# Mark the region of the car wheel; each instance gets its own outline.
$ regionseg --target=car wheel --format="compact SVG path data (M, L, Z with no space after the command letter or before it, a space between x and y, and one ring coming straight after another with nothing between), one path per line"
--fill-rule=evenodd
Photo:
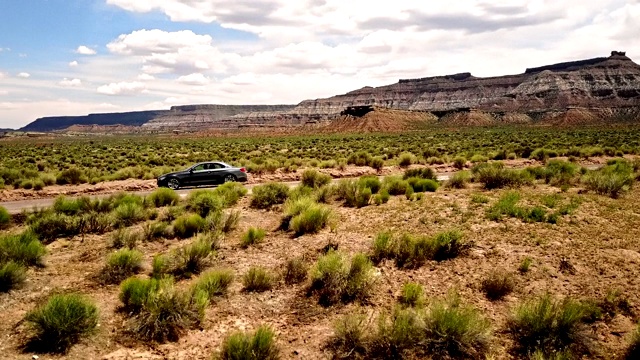
M224 181L226 183L230 182L234 182L236 181L236 177L233 175L231 174L229 174L225 176Z
M180 185L180 183L178 179L173 178L168 181L168 187L171 189L175 190L179 189Z

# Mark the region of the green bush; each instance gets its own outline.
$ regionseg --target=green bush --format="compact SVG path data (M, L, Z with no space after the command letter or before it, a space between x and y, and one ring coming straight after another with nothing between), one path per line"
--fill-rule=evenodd
M431 260L442 261L455 258L467 252L470 247L469 243L463 241L463 234L457 230L453 230L439 233L432 237L415 237L408 234L404 234L397 240L391 238L391 235L384 233L378 235L373 245L373 257L375 261L379 261L385 258L390 258L394 259L397 267L415 268L420 266L427 260Z
M482 163L475 165L472 169L475 181L482 183L485 189L494 189L506 187L517 187L531 184L532 180L531 175L526 171L522 170L506 169L502 163Z
M137 273L142 270L142 259L143 255L140 251L127 249L122 249L113 253L108 256L106 265L102 271L102 278L106 283L115 284Z
M403 167L407 167L411 165L416 161L415 156L411 153L405 152L407 153L404 153L400 154L398 161L399 166Z
M329 220L333 213L331 209L325 205L313 204L305 209L297 215L290 219L290 229L298 236L317 233L328 225Z
M7 262L0 262L0 293L8 292L13 289L20 287L24 282L26 278L26 269L24 265L11 261Z
M169 278L157 279L153 278L149 279L142 279L135 277L130 277L122 282L120 285L120 291L119 298L123 305L123 309L130 313L138 313L146 303L148 298L153 294L169 288L173 286L173 279Z
M319 258L315 265L311 271L311 284L310 288L311 292L318 295L320 304L325 305L330 305L340 301L349 302L356 300L364 300L371 295L373 283L372 265L366 254L357 254L352 258L350 263L347 262L344 255L336 251L331 250L326 254Z
M53 210L57 213L59 213L72 216L91 210L91 201L88 197L72 198L68 198L64 196L60 196L55 199L53 206Z
M124 248L132 249L136 247L137 243L141 240L142 236L141 232L131 230L126 228L120 228L114 232L111 236L112 242L112 247L117 249Z
M244 248L261 243L262 243L266 234L265 230L260 228L251 227L247 231L242 237L241 242L242 247Z
M242 184L235 182L228 182L217 187L217 188L212 191L223 199L223 203L225 207L230 207L236 204L243 197L249 192Z
M406 180L410 178L417 178L424 179L437 180L437 176L435 172L432 168L426 167L424 168L411 169L405 170L405 171L403 175L403 179Z
M76 236L83 231L79 218L51 212L44 212L33 221L30 225L30 229L46 244L54 241L59 238Z
M211 213L221 211L225 206L225 199L213 190L195 190L190 192L187 199L188 208L199 215L204 218Z
M347 160L347 163L350 164L358 166L370 166L370 164L372 164L373 157L368 153L364 151L361 151L350 155Z
M439 184L437 181L429 179L423 179L413 177L415 178L409 178L407 181L414 191L419 193L424 192L435 192L439 188Z
M405 306L412 307L422 307L424 303L424 291L421 285L416 283L407 283L403 285L403 286L399 300L399 302Z
M432 354L437 358L482 358L489 348L490 332L490 323L474 309L461 303L457 295L452 295L448 299L435 301L431 304L424 320L425 326L424 343L428 353Z
M334 334L329 343L330 347L336 352L337 358L346 358L350 357L357 358L356 354L365 355L369 352L370 342L368 338L367 315L356 312L344 316L334 323Z
M384 189L388 192L388 194L396 196L405 194L406 190L409 186L408 182L403 180L398 177L389 176L384 178L383 185Z
M9 227L11 222L11 217L7 210L4 207L0 206L0 230L4 229Z
M517 307L513 316L509 321L509 328L517 342L520 351L525 354L539 351L547 356L556 352L568 350L575 346L579 347L584 344L584 321L586 313L584 305L567 297L564 301L553 299L550 294L545 294Z
M590 171L581 179L588 189L602 195L606 195L616 199L631 188L635 180L632 167L627 163L617 163L613 165L608 165L598 170Z
M285 267L284 274L284 279L286 284L297 284L302 282L306 280L307 276L308 268L308 263L301 257L298 257L287 260Z
M134 203L123 203L115 208L113 211L117 224L121 226L127 227L147 219L147 213L141 205Z
M523 274L528 272L530 268L533 261L530 257L525 257L520 264L518 268L518 271Z
M376 263L388 258L392 258L394 251L394 246L393 237L390 232L382 232L377 234L373 242L372 253L371 259Z
M216 297L225 295L234 278L234 274L232 270L228 269L217 269L215 270L210 270L202 274L197 280L192 289L193 292L203 291L208 295L209 299Z
M370 189L372 194L377 194L380 190L382 188L382 184L380 180L377 176L363 176L358 179L358 183L357 184L359 188L368 188Z
M470 244L463 241L463 234L459 231L453 230L439 233L434 236L428 244L430 256L433 260L440 261L456 258L466 252L470 248Z
M388 202L390 198L390 196L386 189L382 189L379 193L375 195L374 200L374 202L376 205L380 205Z
M171 237L169 229L169 224L163 221L154 221L156 222L147 223L143 225L143 236L146 241L152 241L163 238L167 237Z
M289 196L290 189L286 184L278 183L267 183L269 184L255 186L252 190L251 207L261 209L267 209L275 205L282 204L286 201Z
M167 188L158 188L150 194L147 198L148 201L156 207L175 206L180 202L180 197L178 193L171 189Z
M165 271L179 277L190 277L194 274L199 274L204 268L210 264L211 258L214 254L213 248L213 244L210 238L206 236L200 236L192 243L177 249L172 252L167 260L167 267Z
M75 167L71 167L71 168L64 170L58 175L55 182L59 185L73 184L77 184L86 183L88 180L86 176L83 171Z
M98 310L94 303L83 296L76 294L52 295L46 303L27 313L25 319L35 333L32 342L38 346L42 350L53 352L66 352L71 346L79 341L79 339L92 333L98 324Z
M517 206L517 204L520 199L520 194L516 192L512 191L513 192L508 192L501 196L497 203L491 206L487 211L487 219L495 221L501 220L503 216L522 218L524 217L525 211L523 208Z
M196 214L186 214L179 217L175 220L173 224L174 230L175 235L181 238L187 238L191 237L200 232L204 230L206 225L206 221L200 215Z
M243 277L243 282L244 290L248 292L262 292L270 290L273 287L275 280L268 270L261 267L251 267L245 274Z
M383 158L379 157L373 157L369 163L369 166L378 171L380 171L384 166L384 162Z
M275 341L275 333L268 326L261 326L252 334L248 334L241 332L237 332L229 336L223 341L219 357L222 360L276 360L280 358L279 350Z
M470 175L468 171L459 171L452 175L445 185L448 188L462 189L465 188L470 179Z
M514 282L513 277L509 274L499 271L493 271L482 281L481 286L483 291L488 299L493 301L502 299L505 296L512 292L514 288Z
M308 169L303 172L301 180L301 184L308 187L313 188L319 188L330 183L332 179L330 175L324 174L312 169Z
M558 160L551 160L546 164L545 175L545 179L546 183L556 186L568 185L572 183L573 179L575 178L578 173L578 166L570 162Z
M466 164L466 160L464 157L460 156L456 157L455 157L453 161L453 165L456 169L460 170L464 168Z
M42 266L42 257L47 253L45 246L41 243L33 232L26 231L18 235L8 235L0 236L0 264L8 262L13 262L27 266Z

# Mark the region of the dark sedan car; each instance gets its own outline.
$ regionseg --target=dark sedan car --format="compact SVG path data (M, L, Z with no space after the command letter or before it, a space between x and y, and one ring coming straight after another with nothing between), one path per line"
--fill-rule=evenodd
M247 182L247 176L245 168L238 168L222 162L204 162L196 164L185 170L162 175L157 180L158 187L168 187L175 190L181 187L190 186L213 185L236 181L241 182Z

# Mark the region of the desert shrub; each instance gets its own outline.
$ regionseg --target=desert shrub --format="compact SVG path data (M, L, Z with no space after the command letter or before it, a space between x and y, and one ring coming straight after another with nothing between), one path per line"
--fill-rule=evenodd
M185 293L175 290L172 286L168 286L162 291L151 292L145 301L138 314L130 320L130 332L139 338L147 341L152 340L160 342L171 341L176 341L185 330L194 328L200 324L204 316L204 312L209 303L207 293L203 291L192 293L189 292Z
M455 157L453 161L453 165L455 168L460 170L464 168L466 164L466 160L464 157L458 156L459 157Z
M11 261L6 262L0 262L0 293L7 292L13 289L20 287L24 282L26 278L26 269L24 265Z
M390 232L382 232L377 234L373 242L371 260L378 264L382 260L393 257L394 246L393 237Z
M169 224L163 221L154 221L154 222L143 224L143 236L146 241L152 241L166 237L170 237L169 230Z
M517 342L521 353L530 353L539 351L546 355L560 351L569 350L573 347L580 347L584 341L583 332L584 328L583 321L586 314L584 305L569 298L561 301L552 298L550 294L545 294L517 307L513 316L509 321L509 328Z
M319 258L311 271L311 283L310 290L319 296L319 302L324 305L330 305L339 301L348 302L355 300L364 300L370 295L373 284L372 264L365 254L357 254L352 258L350 263L346 261L345 256L339 252L331 250L328 253Z
M234 274L232 270L228 269L217 269L213 270L210 270L200 275L192 289L193 292L203 291L208 295L209 299L219 296L225 295L234 278Z
M288 198L293 201L302 198L310 197L308 198L314 197L313 195L315 190L318 190L302 184L300 184L292 189L289 193L289 197Z
M315 198L316 202L321 203L328 204L334 196L336 188L335 186L325 186L323 187L315 190Z
M124 204L135 204L144 207L145 203L144 202L144 198L138 195L124 192L120 192L110 196L104 200L106 204L110 203L112 208L116 208Z
M279 352L275 339L275 333L267 326L261 326L253 334L249 334L241 332L237 332L230 335L223 341L219 357L222 360L276 360L280 358Z
M269 184L255 186L252 190L251 207L261 209L267 209L275 205L282 204L287 200L290 191L288 186L286 184L278 183L267 183Z
M511 191L504 194L498 201L487 210L487 218L496 221L501 220L503 216L516 217L520 218L524 217L525 210L517 206L517 204L520 199L519 193Z
M527 273L529 270L532 264L533 260L529 257L525 257L522 261L518 267L518 271L521 273Z
M213 248L213 244L210 237L206 236L200 236L193 242L175 250L167 257L165 271L179 277L190 277L194 274L198 274L210 264L211 258L214 254Z
M131 313L135 313L139 312L145 304L148 298L153 294L173 286L173 279L169 278L157 279L153 278L149 279L142 279L135 277L130 277L122 282L120 285L120 289L119 298L123 305L123 309Z
M369 163L369 166L378 171L380 171L384 166L384 160L380 157L373 157Z
M70 168L62 171L56 178L56 183L59 185L73 184L77 184L86 183L88 180L86 176L83 171L75 167Z
M550 151L542 148L538 148L540 149L536 149L530 154L529 158L538 160L539 161L546 161L550 156Z
M373 158L372 157L369 153L362 151L352 154L348 157L347 162L348 164L352 164L358 166L367 166L371 164Z
M566 185L570 184L578 173L578 166L570 162L558 160L550 160L547 164L545 170L545 179L546 183L556 186Z
M283 220L283 224L288 223L288 228L294 231L297 236L298 236L310 233L316 233L328 225L329 220L333 213L331 209L327 206L315 203L312 199L306 198L302 198L295 201L289 202L285 204L285 217Z
M480 358L489 350L490 330L489 322L478 313L478 311L469 306L461 304L457 295L450 295L448 299L434 301L430 306L424 320L425 325L424 342L427 352L438 358Z
M364 355L369 351L370 345L369 336L367 325L367 315L360 313L351 313L337 320L334 325L334 333L330 341L331 348L336 352L338 358L346 358L350 356L357 358L354 354L360 354Z
M420 267L427 260L431 260L442 261L455 258L467 252L471 244L463 240L463 235L460 231L454 230L439 233L431 237L427 237L423 236L417 237L406 234L402 235L399 239L387 239L391 235L383 233L374 242L373 258L379 262L383 257L394 259L397 267L402 268Z
M101 213L94 211L90 211L81 215L79 221L82 225L83 232L88 233L99 234L103 234L113 229L115 221L115 217L111 214L107 214Z
M174 230L175 235L181 238L187 238L191 237L200 232L204 229L206 225L206 221L200 215L196 214L186 214L179 217L175 220L173 224Z
M399 166L403 167L407 167L413 164L416 160L415 156L411 153L406 152L399 155L398 162Z
M142 270L142 259L143 255L140 251L127 249L122 249L113 253L108 256L106 265L103 269L101 275L104 282L111 284L118 283Z
M407 181L414 191L419 193L424 192L435 192L439 188L439 184L436 180L428 179L414 178L407 179Z
M115 231L111 236L112 243L112 247L117 249L124 248L132 249L136 247L137 243L142 239L142 235L140 232L125 228L122 228Z
M174 206L178 204L180 200L179 194L173 190L168 188L159 188L152 192L147 198L148 201L156 207Z
M481 194L473 194L471 198L471 202L477 204L485 204L489 202L489 198Z
M0 206L0 230L9 227L11 221L11 217L7 210L4 207Z
M475 181L483 184L484 188L489 189L493 189L507 187L517 187L529 184L531 184L532 180L530 174L523 170L506 169L502 163L482 163L475 165L472 169Z
M243 275L243 282L244 290L248 292L262 292L270 290L273 286L275 282L274 278L267 269L260 267L252 267Z
M30 225L30 229L46 244L62 237L69 237L77 235L81 233L82 229L79 218L51 212L44 212L33 221Z
M41 266L43 257L46 253L46 248L38 239L34 232L26 231L16 235L6 235L0 236L0 264L8 262L13 262L27 266Z
M284 230L289 230L291 221L293 218L299 215L304 211L309 208L313 207L316 203L314 199L310 197L301 197L299 198L290 198L285 202L284 207L284 214L280 228Z
M242 247L244 248L261 243L263 241L266 234L265 230L260 228L250 227L247 231L242 237L241 242Z
M405 306L412 307L422 307L424 303L424 291L421 285L416 283L407 283L403 285L399 299L399 302Z
M382 186L382 184L379 178L375 176L363 176L358 179L358 183L357 184L358 188L368 188L370 189L372 194L377 194L380 190Z
M417 178L424 179L437 180L437 176L435 172L432 168L428 167L424 167L426 168L409 169L405 170L404 174L403 175L403 179L406 180L410 178Z
M481 286L483 291L488 299L493 301L502 299L505 296L512 292L514 288L514 283L513 279L511 275L500 271L493 271L482 281Z
M460 189L465 188L470 179L470 175L469 172L465 171L459 171L452 175L449 180L445 183L446 188L451 188Z
M463 240L463 234L459 231L453 230L442 232L437 234L428 242L428 246L431 259L438 261L441 261L455 258L465 253L470 248L470 244L464 241Z
M44 181L40 179L35 179L32 181L33 187L33 188L35 191L39 191L43 189L44 189L45 185Z
M332 179L330 175L324 174L312 169L308 169L303 172L301 180L301 184L308 187L313 188L319 188L330 183Z
M306 280L307 276L308 269L308 265L303 257L297 257L287 260L285 265L284 276L285 283L290 285L300 283Z
M214 189L213 193L219 195L223 200L223 205L226 207L230 207L236 204L243 197L249 192L242 184L235 182L229 182L221 185Z
M410 186L408 182L403 180L398 177L390 176L384 178L383 183L383 188L391 195L397 196L398 195L404 195L408 186Z
M241 214L240 211L230 211L226 212L220 211L210 213L204 220L204 227L201 231L212 232L218 232L226 234L236 229L239 223Z
M380 205L388 202L390 198L390 196L386 189L382 189L379 193L374 196L374 202L376 205Z
M606 166L598 170L590 171L581 179L588 189L602 195L606 195L615 198L619 197L620 195L629 190L635 181L632 167L627 163L614 163L616 164Z
M123 203L115 208L113 211L116 222L120 225L126 227L147 219L147 213L141 205L134 203Z
M76 294L58 294L50 297L46 303L27 313L24 319L35 333L32 342L37 344L38 348L52 352L65 352L81 338L88 335L93 332L97 325L98 321L98 310L94 303L83 296Z
M202 217L206 217L210 213L220 211L225 207L225 202L224 198L216 193L212 190L195 190L188 195L187 200L188 208Z

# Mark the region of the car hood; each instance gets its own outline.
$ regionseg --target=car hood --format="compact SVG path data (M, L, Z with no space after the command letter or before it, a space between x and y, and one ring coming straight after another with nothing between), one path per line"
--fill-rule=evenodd
M178 171L165 174L162 175L158 177L159 179L164 178L171 176L175 176L188 174L190 172L187 170L181 170L183 171Z

